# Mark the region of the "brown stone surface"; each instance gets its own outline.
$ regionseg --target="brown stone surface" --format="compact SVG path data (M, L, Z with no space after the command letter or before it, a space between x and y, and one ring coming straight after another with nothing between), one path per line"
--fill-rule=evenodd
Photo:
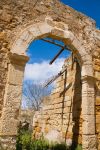
M76 69L75 65L76 65L75 63L73 69L70 68L72 68L71 65L67 65L67 72L68 71L66 79L67 80L67 84L68 86L70 82L73 83L74 83L74 94L73 96L72 86L68 89L65 91L64 96L66 97L61 96L62 91L64 90L65 76L64 74L56 80L56 87L52 92L49 103L44 103L43 108L44 109L39 112L39 118L36 116L38 123L36 127L36 129L38 125L41 129L41 131L34 132L33 136L37 136L35 137L41 136L40 132L42 133L43 131L44 135L45 135L49 133L50 131L54 129L59 131L63 139L66 137L66 142L68 138L69 139L73 139L74 142L82 143L82 133L90 135L92 139L92 132L95 132L94 130L95 130L94 126L92 126L93 120L94 119L92 115L91 116L89 121L88 116L82 117L86 119L84 120L82 119L81 110L82 109L81 102L81 86L80 69L78 66ZM99 145L100 135L99 137L100 131L100 97L97 96L95 106L96 106L96 134L97 132L98 138L98 143ZM90 111L86 114L90 113L91 114L93 110L91 107L91 97L89 101L89 98L87 102L86 104L86 98L84 100L85 109L87 109L83 111L86 112L88 111L86 110ZM65 61L65 64L69 64L69 61L72 65L71 59L72 58L70 58ZM88 145L85 146L87 147L83 147L83 149L87 149ZM87 127L87 125L90 129L88 132ZM82 122L84 126L83 130L82 128ZM95 74L99 76L99 72L97 73ZM89 107L86 106L88 105L87 103L89 103ZM33 131L35 130L35 126L33 126L34 130ZM62 109L62 106L64 106L64 109ZM62 115L63 117L63 123L62 120ZM85 142L87 145L87 140ZM93 144L92 146L91 144L91 150L92 148ZM75 79L75 75L76 77L76 82ZM44 128L45 127L44 131L42 128ZM64 104L63 102L64 99ZM70 94L69 92L70 90ZM62 113L63 111L63 115ZM67 128L67 132L66 130Z
M52 130L58 130L64 141L66 136L66 140L70 138L71 140L72 138L73 142L82 142L80 137L81 137L82 132L81 129L82 125L81 118L81 87L81 73L79 65L75 62L72 70L72 59L71 57L64 62L66 63L63 65L67 66L68 76L66 71L62 76L57 79L56 84L57 85L53 91L50 97L49 104L47 103L48 104L43 103L43 107L41 111L35 117L35 121L38 122L37 126L36 125L34 121L33 125L33 127L35 131L36 131L37 127L38 125L38 127L42 128L41 131L42 133L43 131L44 136ZM63 82L62 87L59 92L57 90L59 82ZM37 137L41 135L40 132L36 132L32 131L36 134L32 136L34 136ZM69 96L69 91L70 91L70 95ZM69 64L70 61L70 66ZM70 78L71 76L71 80ZM66 96L67 94L68 96ZM38 116L39 114L39 118ZM34 120L34 118L32 119Z
M72 103L76 102L70 110L70 102L65 103L64 113L72 114L72 119L75 123L73 129L75 131L78 124L75 118L81 112L80 105L80 93L81 93L82 103L82 118L84 122L82 129L82 135L84 138L84 126L90 134L90 129L86 119L90 120L92 114L92 122L91 126L96 126L95 119L98 127L100 121L98 118L100 110L99 97L100 99L100 30L95 29L95 22L90 18L74 10L68 6L66 6L59 2L59 0L43 0L39 1L31 0L0 0L0 132L1 136L7 134L8 137L13 134L15 136L17 132L17 126L18 118L15 114L18 110L20 105L21 97L21 88L22 82L25 63L28 61L28 57L26 57L26 51L29 45L33 40L48 36L56 39L61 40L72 50L80 65L81 69L82 89L82 94L76 83L73 94L77 93ZM71 86L65 93L62 91L65 87L63 85L64 83L62 77L59 80L57 84L58 88L52 94L54 102L63 100L63 96L65 97L65 101L70 100L72 93L72 88L71 82L75 80L75 73L78 78L78 74L75 72L69 73L69 84L67 88L70 84ZM95 142L92 147L88 145L95 139L96 132L94 131L91 136L86 133L86 146L84 140L82 141L84 150L95 150ZM62 112L58 109L63 105L58 103L48 106L50 110L49 115L52 116L56 107L56 114L55 118ZM100 130L97 126L98 131L99 130L97 136L100 144ZM56 124L55 122L54 126L62 121L55 119ZM14 121L14 128L12 132L12 125ZM61 92L59 96L60 87L61 87ZM47 114L46 109L43 113ZM96 109L96 117L94 111ZM91 102L88 102L88 99L91 100ZM84 104L88 105L86 108ZM66 122L64 127L66 129ZM12 86L12 92L10 91ZM96 108L94 107L96 102ZM77 84L79 81L77 79ZM18 99L16 98L18 95ZM17 77L16 72L18 75Z

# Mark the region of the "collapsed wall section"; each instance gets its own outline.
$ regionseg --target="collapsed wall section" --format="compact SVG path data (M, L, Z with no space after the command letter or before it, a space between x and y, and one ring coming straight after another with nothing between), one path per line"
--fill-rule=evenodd
M96 80L95 90L96 92L96 101L95 106L96 104L95 108L96 114L96 130L97 140L98 146L98 150L100 149L100 59L98 57L94 57L94 62L93 60L94 64L94 72Z
M95 89L94 87L95 91L95 118L96 126L96 130L97 144L98 150L100 149L100 30L95 30L94 35L93 33L94 40L95 38L94 43L92 49L92 58L93 58L92 60L93 64L94 76L95 82L94 80L95 84Z
M75 61L73 65L72 63L72 59L68 58L65 62L63 69L67 68L66 69L66 72L56 80L56 86L49 98L49 99L50 100L43 104L43 108L38 113L37 111L33 119L34 122L33 127L33 135L37 137L41 135L43 132L45 136L49 134L48 133L52 132L52 130L56 130L58 131L60 136L67 141L71 138L73 143L79 143L79 145L82 141L82 123L83 121L81 112L82 108L81 109L82 96L81 71L80 66ZM96 83L95 88L95 95L96 99L95 104L96 122L96 126L97 144L98 150L100 149L100 101L100 65L99 50L95 50L96 53L95 53L93 57L94 75Z
M81 143L82 138L81 131L82 127L81 110L81 99L82 101L81 94L81 88L82 90L81 83L81 71L78 62L75 62L73 63L72 57L71 57L66 60L62 69L62 70L66 69L63 75L60 76L56 81L56 86L51 95L50 96L48 103L43 103L43 107L38 113L37 111L33 119L33 136L36 138L40 137L42 134L50 140L55 140L53 136L49 134L51 134L56 131L56 132L58 140L69 142L67 141L71 140L71 143Z

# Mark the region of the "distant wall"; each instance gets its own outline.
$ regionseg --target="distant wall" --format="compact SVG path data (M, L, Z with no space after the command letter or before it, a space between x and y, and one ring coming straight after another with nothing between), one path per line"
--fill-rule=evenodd
M34 123L33 124L33 136L35 136L37 137L41 135L40 132L40 130L42 134L42 131L44 135L47 135L50 131L55 130L57 130L60 134L60 135L63 139L64 140L71 139L74 141L72 142L77 142L81 143L82 138L81 135L82 119L81 118L81 88L82 90L81 83L81 72L80 67L77 62L72 63L72 59L70 56L65 62L63 68L63 69L67 68L66 69L65 73L56 80L56 87L52 92L51 97L50 95L50 100L47 105L43 104L43 107L40 112L36 112L36 113L33 119Z
M34 120L33 127L33 136L35 136L37 137L42 135L39 133L44 133L44 135L47 135L50 131L54 130L54 129L58 131L63 138L64 139L72 139L73 142L76 142L81 143L82 141L82 123L83 121L81 112L82 108L81 105L82 101L82 96L81 71L79 66L75 61L73 66L72 64L72 59L70 58L68 58L65 62L63 69L66 67L67 68L67 72L65 73L56 80L56 88L53 90L49 101L46 101L49 103L44 103L42 109L34 115L33 122ZM95 105L96 119L96 132L97 136L98 150L100 149L100 102L100 59L95 55L99 53L95 53L93 60L94 72L96 83L95 87L96 97Z

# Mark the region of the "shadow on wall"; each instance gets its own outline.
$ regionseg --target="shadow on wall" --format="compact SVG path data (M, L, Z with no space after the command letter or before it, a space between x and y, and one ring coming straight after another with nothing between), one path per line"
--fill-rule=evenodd
M64 87L64 91L60 93L60 96L63 96L62 107L62 124L63 126L63 122L64 118L63 119L64 112L64 108L65 108L64 104L66 93L66 91L70 89L71 87L72 91L72 95L70 108L68 116L68 122L66 130L65 139L65 143L68 136L69 128L71 121L73 122L72 137L72 145L71 149L73 149L74 150L77 146L79 142L80 145L81 141L81 137L80 128L81 122L80 124L81 118L81 111L82 95L82 91L81 76L81 69L77 61L76 60L75 66L76 64L75 68L76 66L75 70L76 68L74 83L71 82L67 87L67 70L66 68L65 74ZM72 70L74 66L72 62Z
M81 69L78 63L76 63L76 72L75 79L74 90L73 88L74 92L73 100L72 113L72 119L74 123L73 128L72 132L73 131L72 145L72 149L77 147L78 146L76 145L81 143L81 140L82 136L80 132L80 128L82 124L81 119L81 112L82 96L82 90L81 75Z
M65 98L65 94L68 89L68 87L66 90L67 77L67 68L64 74L65 75L64 84L64 91L60 93L60 97L63 96L62 105L62 112L61 116L62 124L63 126L63 119L65 104L64 106Z

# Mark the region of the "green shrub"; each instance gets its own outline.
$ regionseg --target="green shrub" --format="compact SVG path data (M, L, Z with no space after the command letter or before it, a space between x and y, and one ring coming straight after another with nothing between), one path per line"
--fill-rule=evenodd
M27 131L22 131L24 132L20 132L17 138L16 150L25 150L23 149L27 150L30 150L31 138L31 134Z
M76 149L74 150L82 150L82 145L78 145Z
M36 139L32 140L31 135L32 134L28 131L23 130L22 132L22 129L19 133L18 137L17 138L16 150L82 150L82 146L80 145L77 146L77 148L75 148L76 146L72 148L72 147L70 148L69 149L65 143L57 144L59 143L50 143L47 141L42 137L40 139Z
M31 135L27 132L25 133L21 136L21 140L22 148L25 149L30 150L31 140Z
M53 143L49 144L49 142L43 139L41 139L31 140L31 138L30 134L26 133L22 135L21 135L19 139L17 141L16 150L67 150L67 146L64 144Z
M61 144L55 144L53 149L56 150L68 150L67 146L65 146L67 145L63 143Z
M30 150L48 150L49 148L49 143L43 139L40 139L36 140L32 140L31 143Z

